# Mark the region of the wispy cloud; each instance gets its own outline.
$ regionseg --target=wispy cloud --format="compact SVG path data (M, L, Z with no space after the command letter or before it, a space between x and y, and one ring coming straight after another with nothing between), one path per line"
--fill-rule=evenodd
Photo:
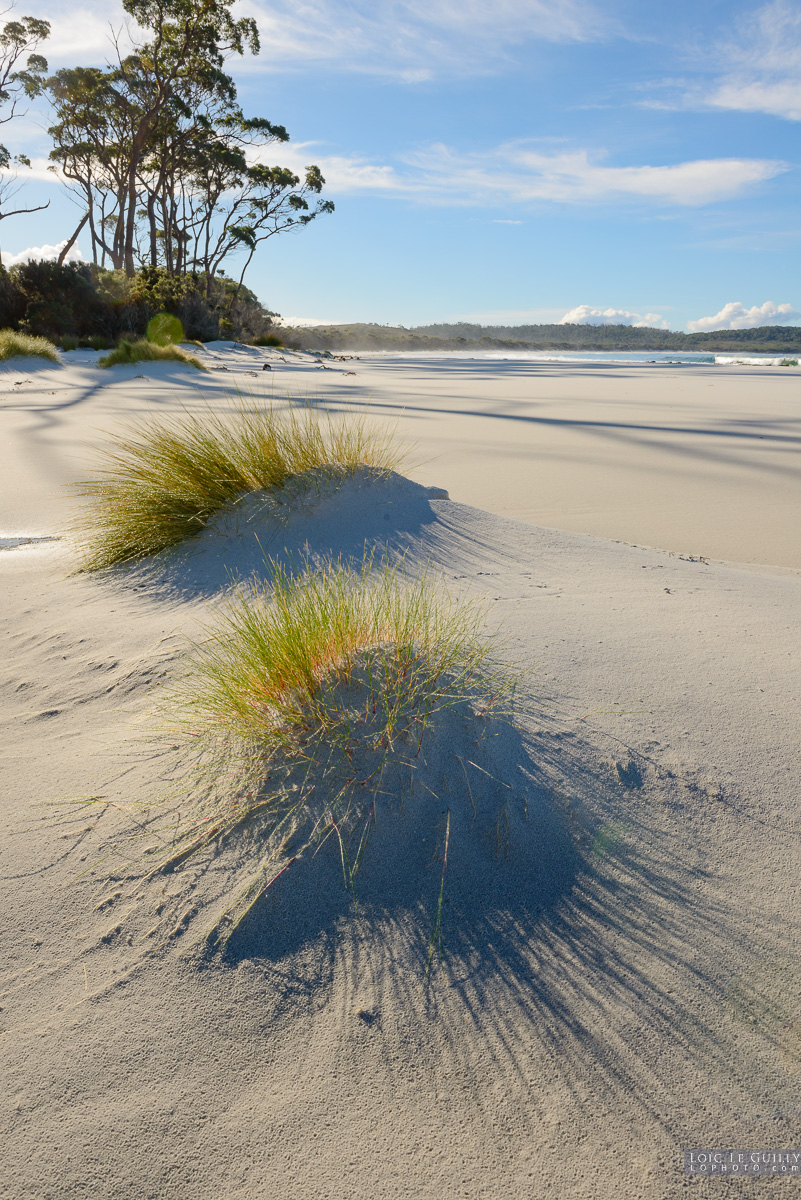
M41 49L52 68L77 63L96 64L105 62L112 52L111 33L121 34L121 46L125 49L129 44L126 30L131 23L118 0L111 0L107 3L91 0L74 6L47 0L37 6L36 16L51 23L51 36Z
M641 107L666 110L687 109L712 109L763 113L794 121L801 121L801 8L795 0L770 0L765 4L744 16L736 23L732 34L715 45L705 47L700 74L697 58L693 65L693 75L663 79L638 88L648 93L639 103Z
M741 111L765 112L792 120L801 120L801 6L786 0L771 0L741 21L736 38L722 47L729 69L706 98L710 106Z
M588 42L612 35L618 29L601 4L588 0L497 0L491 5L482 0L303 0L239 0L236 14L254 17L261 33L262 52L258 59L238 59L237 72L296 69L316 65L347 72L391 76L413 83L442 74L489 74L531 42ZM111 28L124 34L128 19L119 0L88 0L67 11L53 0L45 0L39 15L51 21L53 35L47 46L48 57L55 63L74 61L102 62L108 54Z
M665 329L669 328L668 323L661 314L653 313L640 314L632 311L612 308L602 309L584 305L580 305L570 310L561 317L559 324L600 325L623 325L646 328L658 328Z
M536 40L549 42L592 41L612 33L614 23L593 0L497 0L491 5L482 0L334 0L244 0L239 9L257 19L264 47L263 58L275 69L315 63L353 72L392 75L414 83L442 73L490 73L516 52L522 43Z
M777 305L769 300L760 306L754 306L747 310L741 302L729 302L715 315L692 320L687 323L690 330L694 332L701 332L724 329L745 329L768 325L787 324L801 319L801 312L797 311L788 303Z
M585 149L544 153L527 142L511 142L486 151L460 152L440 144L401 157L398 166L372 163L360 157L328 156L311 142L274 150L272 156L297 170L310 161L318 162L332 194L360 191L406 196L427 203L488 206L504 203L531 204L540 203L581 204L627 200L651 205L698 206L732 198L788 169L782 162L764 159L706 159L667 165L611 166Z

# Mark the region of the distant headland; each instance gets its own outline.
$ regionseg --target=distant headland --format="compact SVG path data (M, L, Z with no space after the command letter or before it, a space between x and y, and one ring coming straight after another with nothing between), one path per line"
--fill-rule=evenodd
M727 329L686 334L681 332L623 325L582 325L556 324L505 326L487 326L466 323L434 324L409 328L366 323L281 328L281 339L292 348L323 350L483 350L626 351L739 352L797 355L801 349L801 327L769 326L737 330Z

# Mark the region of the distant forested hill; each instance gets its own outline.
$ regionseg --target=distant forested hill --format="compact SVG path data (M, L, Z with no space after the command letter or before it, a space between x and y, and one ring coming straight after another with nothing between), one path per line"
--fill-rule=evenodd
M716 351L723 352L727 350L757 352L759 348L766 352L784 353L801 349L801 327L769 326L751 329L714 331L694 334L621 325L574 325L482 326L459 323L416 327L412 332L434 337L463 338L468 341L480 340L485 337L502 340L513 339L533 346L552 348L588 349Z
M285 329L281 331L288 345L303 349L328 350L369 350L510 349L669 351L733 353L762 353L798 356L801 351L801 327L769 326L754 329L724 330L693 334L621 325L568 325L484 326L472 324L438 324L409 328L356 323L352 324Z

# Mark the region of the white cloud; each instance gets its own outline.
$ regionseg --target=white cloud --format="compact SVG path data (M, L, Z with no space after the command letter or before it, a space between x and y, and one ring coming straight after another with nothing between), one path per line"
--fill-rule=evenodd
M688 322L688 328L694 332L700 332L724 329L745 329L767 325L786 324L801 318L801 312L796 311L789 303L777 305L767 300L764 304L746 309L741 302L729 302L715 315Z
M10 177L21 184L33 181L53 184L57 183L64 184L66 180L60 170L52 170L48 158L41 156L31 156L31 167L18 166L15 164L5 170L0 171L0 178L6 180ZM13 132L17 136L21 130L14 127ZM18 139L16 145L20 144Z
M604 310L586 305L580 305L570 310L559 320L558 324L602 325L624 325L645 328L658 328L665 329L669 328L667 321L660 314L652 313L641 314L625 310L610 308Z
M542 153L522 142L504 144L487 153L456 154L442 146L436 146L407 160L425 173L429 185L451 195L455 192L481 200L504 198L521 202L541 200L572 203L627 197L687 206L701 205L734 196L749 186L769 178L786 169L784 164L769 160L741 159L698 160L664 166L641 165L620 167L607 165L584 149Z
M2 257L3 266L7 268L22 263L33 261L55 261L66 244L67 238L56 245L45 245L26 249L14 254L3 252ZM85 261L77 243L69 251L64 259L68 262L76 262Z
M781 117L788 120L801 121L801 80L781 80L773 82L754 81L746 83L730 81L721 82L716 91L707 97L707 103L713 107L744 112L760 112Z
M276 159L298 172L308 162L317 162L325 178L329 194L363 191L409 196L426 202L471 205L547 202L563 203L616 202L623 198L653 204L697 206L728 199L788 169L784 163L765 159L706 159L662 166L608 166L584 149L545 153L524 141L503 144L487 151L457 152L441 144L404 156L398 167L372 163L358 156L328 156L312 143L270 148L264 158Z
M482 0L336 0L243 0L238 10L257 19L264 48L258 64L243 62L243 69L277 69L314 62L354 72L391 75L413 84L441 73L488 73L498 68L523 42L534 40L557 42L583 42L596 40L614 31L613 22L590 0L495 0L492 5Z

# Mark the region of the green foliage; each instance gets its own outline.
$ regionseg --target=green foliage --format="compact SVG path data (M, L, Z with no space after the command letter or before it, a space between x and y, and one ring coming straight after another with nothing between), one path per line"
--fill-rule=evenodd
M23 356L32 356L45 358L57 364L61 362L55 345L46 339L3 328L0 332L0 361L6 361L12 358Z
M5 124L18 115L18 105L21 99L33 99L43 92L47 61L36 51L41 42L49 38L50 26L47 21L32 17L23 17L6 23L0 30L0 124ZM0 169L7 169L13 164L30 168L30 160L24 153L12 157L5 145L0 145ZM3 203L10 195L11 181L0 181L0 221L7 215L3 210ZM48 206L42 205L32 209L18 209L17 212L31 212ZM26 54L25 66L20 62Z
M329 201L316 201L324 182L317 167L308 167L302 177L286 169L251 161L271 143L288 141L286 129L262 117L247 118L238 103L235 80L222 69L228 57L258 50L258 31L252 18L233 19L232 0L205 0L200 10L194 0L126 0L125 8L138 24L131 52L104 69L76 68L59 71L48 83L57 119L49 131L55 144L50 157L83 197L95 255L132 278L139 267L160 267L177 279L197 274L213 282L230 256L240 256L240 283L260 242L288 228L305 224L334 208ZM171 311L181 300L174 295L155 309Z
M100 366L106 368L118 365L126 365L149 361L169 361L191 366L200 370L206 370L200 360L181 348L170 343L160 345L145 339L131 341L123 339L111 353L98 360Z
M73 263L60 265L52 261L26 262L12 268L10 275L20 298L19 307L25 306L19 323L22 330L37 335L58 339L64 336L78 336L97 331L103 320L103 305L98 295L92 268L87 265Z
M124 274L83 263L60 264L48 261L22 264L7 271L0 269L0 325L15 328L65 344L63 339L78 340L78 345L104 349L112 347L120 337L135 338L144 336L151 320L158 316L178 319L188 340L209 341L221 336L221 319L227 320L226 335L240 341L250 341L271 331L273 316L245 286L235 295L236 284L227 278L211 281L199 276L172 277L162 268L146 268L130 281Z
M263 335L253 339L251 344L260 347L264 347L283 348L283 343L280 337L272 335Z
M79 492L90 499L76 526L85 570L97 570L144 557L181 543L202 530L212 515L247 492L283 490L294 477L302 480L311 471L339 479L363 466L389 472L402 460L386 428L371 426L361 417L334 418L306 408L281 412L271 407L253 410L238 408L228 416L207 415L203 419L188 415L172 421L146 420L123 430L104 452L96 479L77 485Z

